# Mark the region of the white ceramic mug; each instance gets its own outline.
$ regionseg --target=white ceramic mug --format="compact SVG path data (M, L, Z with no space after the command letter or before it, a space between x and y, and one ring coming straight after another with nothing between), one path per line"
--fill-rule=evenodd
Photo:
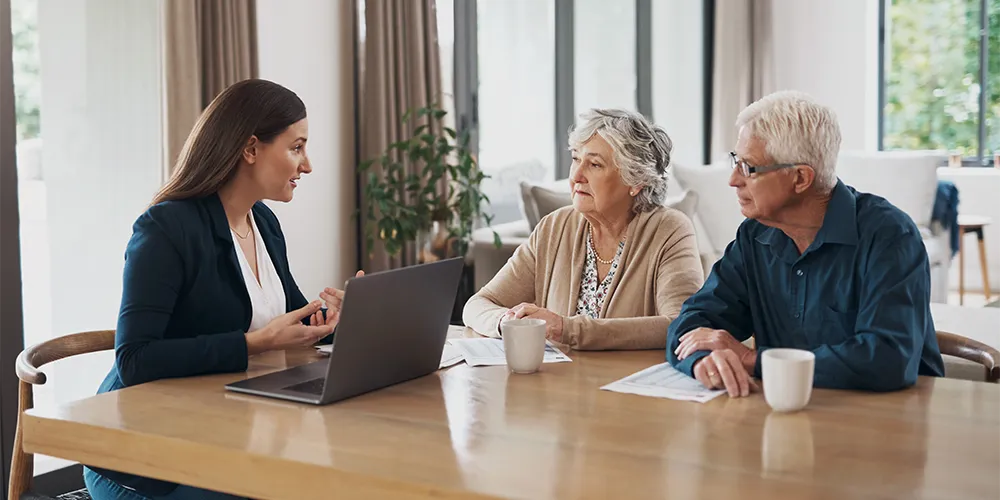
M502 336L507 365L515 373L524 374L536 372L542 363L544 357L546 324L544 320L523 318L510 320L502 323L500 328Z
M761 357L765 400L776 412L795 411L804 408L810 400L814 376L815 354L809 351L796 349L775 348L765 350Z

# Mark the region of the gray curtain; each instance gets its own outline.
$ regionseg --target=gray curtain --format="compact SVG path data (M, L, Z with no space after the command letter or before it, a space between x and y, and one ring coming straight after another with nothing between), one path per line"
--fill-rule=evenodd
M410 136L410 131L403 127L401 120L408 109L442 103L442 91L435 0L367 0L364 14L365 38L359 41L361 67L359 92L360 96L359 130L360 162L379 157L390 144ZM416 250L411 248L396 256L388 256L376 237L374 248L365 248L365 238L362 238L365 271L376 271L406 266L416 262ZM362 192L359 204L363 215L367 206Z
M231 84L258 75L258 69L255 0L170 0L165 3L165 94L166 98L165 149L168 177L192 127L201 113L214 97Z
M718 0L715 13L715 40L713 70L711 157L712 162L724 160L735 145L738 133L734 124L739 112L748 105L760 98L775 91L775 75L771 0Z

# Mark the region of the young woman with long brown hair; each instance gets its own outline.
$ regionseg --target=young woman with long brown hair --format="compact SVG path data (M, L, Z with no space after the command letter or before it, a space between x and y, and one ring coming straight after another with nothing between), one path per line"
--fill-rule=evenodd
M290 90L269 81L253 79L233 84L212 101L190 133L169 181L156 195L149 209L136 220L126 249L122 298L116 333L116 362L98 392L106 392L159 379L246 370L250 354L312 344L332 333L338 321L343 292L327 287L316 301L307 302L290 273L284 239L278 220L262 200L290 202L300 177L313 171L306 153L308 125L304 103ZM86 468L83 476L95 500L161 498L178 499L233 498L226 495L127 474Z

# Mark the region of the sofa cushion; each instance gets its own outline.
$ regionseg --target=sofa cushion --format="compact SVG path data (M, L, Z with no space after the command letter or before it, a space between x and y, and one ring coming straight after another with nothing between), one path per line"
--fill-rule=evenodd
M680 211L686 215L689 219L693 219L695 217L699 200L698 194L691 190L684 190L677 196L668 196L664 201L663 205Z
M546 186L536 185L531 188L532 195L534 200L539 220L559 209L572 204L572 195L568 189L564 190L554 189Z
M525 180L520 181L521 205L522 213L532 231L542 217L559 208L572 202L567 200L563 205L554 206L564 198L557 195L563 193L568 197L570 193L569 183L566 179L553 181L541 182L533 182ZM554 207L543 213L538 208L538 196L544 198L542 202L545 208Z
M918 227L925 228L930 226L933 207L937 190L937 168L943 161L942 153L931 151L888 151L878 152L842 151L838 157L837 174L842 181L860 191L881 196L910 216Z
M710 249L699 248L701 252L712 251L718 258L723 254L728 243L734 239L738 228L744 219L734 189L728 185L731 168L730 162L701 166L693 166L673 165L673 171L679 184L685 189L696 192L698 196L698 204L697 213L699 221L695 221L695 230L706 234Z
M535 226L540 220L534 199L531 190L534 184L523 180L519 182L520 198L519 207L525 220L528 222L529 230Z

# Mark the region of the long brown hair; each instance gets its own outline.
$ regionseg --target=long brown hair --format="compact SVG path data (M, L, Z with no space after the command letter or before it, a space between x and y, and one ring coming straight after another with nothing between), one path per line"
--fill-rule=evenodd
M199 118L188 137L178 158L169 181L161 188L152 201L154 205L164 201L206 197L216 192L235 175L243 150L250 138L254 135L260 142L269 143L294 123L306 118L306 106L295 93L280 85L266 80L248 79L229 86L212 101Z

